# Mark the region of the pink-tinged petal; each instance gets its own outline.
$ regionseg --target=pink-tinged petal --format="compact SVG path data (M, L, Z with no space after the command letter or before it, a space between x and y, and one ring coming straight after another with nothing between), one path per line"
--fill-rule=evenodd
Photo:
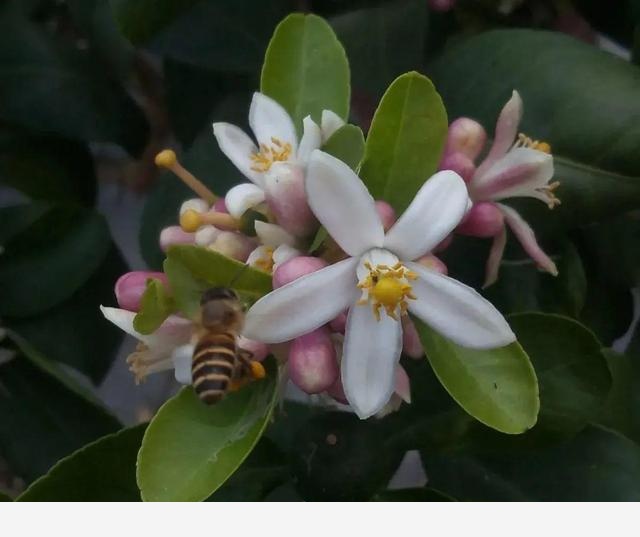
M411 402L411 391L410 380L404 368L400 365L396 366L395 386L394 391L405 403L410 404Z
M391 205L384 201L379 200L375 202L376 210L381 221L385 231L389 230L397 220L396 212Z
M448 339L459 345L470 348L487 349L501 347L512 343L516 338L502 314L488 301L473 289L456 280L427 269L416 263L407 263L407 267L418 275L418 279L412 282L412 292L417 298L408 302L410 312Z
M315 394L323 392L332 386L338 377L338 370L336 353L329 331L326 327L321 327L313 331L297 338L292 342L289 352L288 368L289 376L293 383L306 393Z
M417 331L414 324L409 316L403 316L402 319L403 341L403 353L411 358L418 359L423 357L425 353Z
M301 164L305 166L313 150L321 148L322 143L322 135L320 127L312 120L311 116L306 116L303 121L303 133L298 150L297 157L297 161Z
M504 156L514 143L518 130L522 115L523 107L522 100L518 92L514 90L511 98L504 106L499 116L496 126L495 137L490 152L482 163L478 168L476 175L481 176L499 159Z
M334 399L338 403L347 405L348 401L345 394L344 389L342 382L342 380L339 375L338 377L332 386L327 389L327 394Z
M265 175L265 185L266 201L278 224L292 235L299 237L306 237L317 231L318 223L307 201L307 195L305 189L304 172L301 166L287 163L274 163Z
M350 258L302 277L280 288L273 291L256 302L247 313L243 335L249 338L268 343L278 343L290 340L324 325L355 301L358 294L356 283L356 266L358 259Z
M238 169L243 174L253 183L262 187L263 181L263 174L252 169L254 164L250 157L258 150L251 138L238 127L228 123L219 122L213 124L213 131L216 139L221 150Z
M244 183L235 186L228 191L225 198L225 205L228 211L234 218L239 219L247 210L261 204L265 199L265 191L260 187L253 184Z
M467 210L469 199L465 182L453 171L441 171L432 176L421 188L410 205L392 228L387 233L384 242L384 247L390 250L404 260L413 260L428 252L441 242L461 221Z
M281 265L292 259L302 256L303 254L301 251L285 244L282 244L275 249L272 256L274 265L274 272Z
M335 318L330 321L329 325L331 330L336 333L343 334L345 333L346 327L347 316L346 312L342 312Z
M273 99L261 93L255 92L250 106L249 117L249 124L259 144L264 144L270 147L274 143L273 138L284 144L289 143L292 148L292 156L295 156L298 144L295 127L291 118L284 108Z
M140 309L140 300L146 288L146 283L148 279L158 279L168 288L168 281L166 276L163 272L135 271L126 273L119 278L116 283L114 289L118 305L123 309L136 312Z
M500 267L507 241L506 227L504 227L494 236L486 264L485 279L483 286L484 289L488 287L497 281Z
M239 336L237 343L238 347L243 350L247 351L251 353L251 359L255 361L262 361L268 356L269 352L269 346L261 342L249 339L243 336Z
M429 254L417 259L415 262L421 265L430 270L432 270L444 275L448 275L448 269L445 263L435 255Z
M527 254L535 261L539 268L555 276L559 275L556 265L538 244L533 230L519 214L514 209L502 204L497 204L504 215L506 223L512 231L520 243Z
M321 117L321 123L322 143L326 142L336 131L346 124L344 120L334 112L329 110L323 110Z
M169 226L161 231L159 239L159 245L163 252L166 252L171 245L180 244L193 244L195 241L195 233L188 233L182 230L181 226Z
M387 315L382 315L379 321L375 319L372 308L366 305L354 305L349 312L343 349L341 373L344 390L350 405L362 420L377 413L386 405L394 391L395 383L395 373L400 357L402 346L402 332L401 323Z
M475 120L466 117L462 117L453 121L449 126L444 154L445 158L450 155L455 153L459 153L465 156L472 161L476 159L480 154L486 142L487 136L484 127ZM440 168L444 170L450 168Z
M273 285L274 289L279 288L300 278L306 275L327 267L327 262L320 258L309 256L299 256L283 263L274 271L273 278Z
M459 152L452 153L444 157L439 166L439 170L450 170L455 172L462 177L465 183L469 183L473 177L476 170L475 165L471 159L465 155Z
M460 225L456 228L456 232L464 235L483 238L494 237L504 228L504 218L502 213L495 203L489 202L476 202L467 214Z
M321 151L313 151L307 171L306 184L309 205L318 219L341 248L350 255L357 256L372 248L382 246L384 239L384 230L376 209L374 200L369 193L365 185L347 165L336 158Z

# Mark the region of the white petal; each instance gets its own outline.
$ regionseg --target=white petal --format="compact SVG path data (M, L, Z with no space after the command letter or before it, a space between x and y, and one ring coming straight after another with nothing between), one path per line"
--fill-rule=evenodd
M537 242L534 231L520 215L513 209L503 204L497 204L505 218L505 222L513 232L525 251L537 264L542 269L548 272L554 276L557 276L558 272L556 265L553 261L542 249Z
M213 243L216 239L220 233L220 230L211 225L206 225L201 227L196 231L194 236L196 244L202 246L207 246Z
M273 251L274 272L278 265L282 264L289 260L300 256L304 254L302 252L285 244L279 246Z
M456 172L446 170L437 173L425 182L403 214L387 233L384 242L384 247L392 251L404 260L413 260L430 251L455 229L466 213L469 202L467 187L463 179Z
M249 117L249 124L259 144L272 145L272 138L291 145L293 152L294 157L297 151L297 137L295 127L291 118L287 112L281 105L271 98L261 93L255 92L250 106Z
M364 184L348 166L336 158L318 150L312 153L306 175L306 188L309 205L316 216L339 246L350 255L359 256L371 248L383 246L384 230L376 210L374 200Z
M264 267L271 264L273 259L273 253L272 248L262 245L254 249L249 255L246 260L246 264L252 267L257 268L264 270L263 266Z
M313 151L320 148L322 144L322 134L319 126L314 122L310 116L306 116L303 121L303 135L301 139L297 154L297 161L305 165Z
M175 349L172 354L172 359L175 377L179 383L188 385L192 383L192 359L194 348L194 344L186 344Z
M249 136L236 126L228 123L219 122L213 124L213 131L221 150L231 161L249 180L258 185L262 185L263 182L262 173L252 170L253 163L251 157L257 150L256 146Z
M344 120L334 112L330 110L323 110L321 117L321 123L322 141L325 142L340 128L346 124Z
M356 258L350 258L302 277L270 293L256 302L247 313L243 334L246 337L267 343L280 343L310 332L328 322L353 302L358 294L356 284Z
M397 256L390 252L384 249L375 248L365 253L360 259L357 268L357 273L358 281L363 280L369 273L369 269L365 268L365 263L369 263L373 266L382 265L386 265L390 267L394 266L399 261Z
M511 99L506 103L501 112L497 121L494 139L490 152L477 170L477 175L482 175L488 169L511 148L515 140L522 115L523 107L522 100L518 92L514 90Z
M259 221L255 221L255 227L256 233L261 243L261 244L275 248L283 244L290 246L294 246L297 240L289 233L281 227L275 224Z
M367 305L353 305L349 311L346 328L341 369L342 382L347 399L359 417L364 419L378 412L389 400L394 391L396 367L399 361L402 345L402 333L401 324L387 315L382 315L380 321L376 321L371 307Z
M502 347L516 340L515 336L501 313L488 301L473 289L456 280L430 270L416 263L407 263L407 267L418 274L418 279L412 282L413 293L418 299L409 301L409 310L435 330L455 343L468 348L488 349Z
M142 335L135 330L133 326L133 321L137 313L118 308L108 307L100 305L100 309L104 317L126 333L132 336L146 344L149 340L149 336Z
M255 184L248 183L245 183L232 187L225 196L225 204L228 211L234 218L240 218L248 209L256 206L265 200L265 193L263 189Z
M532 197L548 203L550 199L543 189L553 177L554 172L553 157L549 154L536 150L522 147L513 149L495 163L482 175L475 175L470 186L471 195L477 200L498 200L513 197Z
M210 208L209 204L205 200L198 198L190 199L182 203L179 213L181 215L188 210L193 210L199 213L207 212Z

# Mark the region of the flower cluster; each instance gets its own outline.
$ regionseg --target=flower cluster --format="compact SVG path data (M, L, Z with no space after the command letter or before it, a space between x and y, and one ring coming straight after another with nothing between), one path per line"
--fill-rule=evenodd
M345 123L332 111L324 111L319 125L307 116L300 141L291 117L275 100L256 92L248 116L256 142L236 126L216 122L212 128L221 150L250 182L234 187L220 199L181 166L171 150L158 154L157 163L172 170L199 195L181 205L178 225L163 230L159 239L163 249L177 243L188 243L211 249L272 275L273 291L261 298L248 310L239 347L251 352L257 361L271 353L287 364L288 378L306 393L323 394L348 405L362 418L383 413L410 399L409 378L399 363L401 354L419 358L424 352L412 317L461 346L480 349L503 347L516 339L503 316L475 290L447 276L446 266L433 253L447 245L453 233L495 238L487 269L487 285L495 281L506 240L505 223L512 229L527 252L543 269L556 274L555 265L537 245L532 231L515 211L498 201L517 196L531 196L555 206L552 159L546 144L516 136L523 105L516 92L499 117L494 143L481 164L475 164L487 138L481 126L466 117L452 123L440 171L426 180L400 218L385 200L374 200L364 183L348 165L321 150L327 139ZM148 278L158 279L170 291L163 273L128 273L116 283L116 295L120 308L102 308L106 317L141 342L138 349L128 360L138 380L153 372L173 368L178 381L190 384L194 334L194 322L180 315L170 315L154 333L145 336L134 329L134 320Z

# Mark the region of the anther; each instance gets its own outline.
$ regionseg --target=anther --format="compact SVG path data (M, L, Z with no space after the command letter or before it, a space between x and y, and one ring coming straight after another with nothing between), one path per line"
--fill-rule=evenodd
M192 174L180 164L174 151L169 149L165 149L157 154L155 158L155 164L159 167L165 168L171 171L178 177L202 199L212 206L218 198L217 196Z

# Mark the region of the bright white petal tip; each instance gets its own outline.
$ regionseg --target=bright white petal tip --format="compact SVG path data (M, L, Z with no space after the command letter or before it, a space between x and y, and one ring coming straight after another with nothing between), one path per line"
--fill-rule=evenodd
M284 108L273 99L261 93L254 93L249 112L249 124L259 144L264 144L271 147L274 138L280 142L290 144L292 148L293 156L295 156L297 149L297 138L294 124L291 118Z
M229 213L235 218L241 218L244 213L249 209L256 206L265 200L265 193L263 189L254 184L244 183L230 189L225 198L226 207Z
M245 176L255 184L262 185L262 173L252 170L253 163L251 157L257 150L256 146L249 136L236 126L228 123L219 122L213 124L213 131L220 149Z

